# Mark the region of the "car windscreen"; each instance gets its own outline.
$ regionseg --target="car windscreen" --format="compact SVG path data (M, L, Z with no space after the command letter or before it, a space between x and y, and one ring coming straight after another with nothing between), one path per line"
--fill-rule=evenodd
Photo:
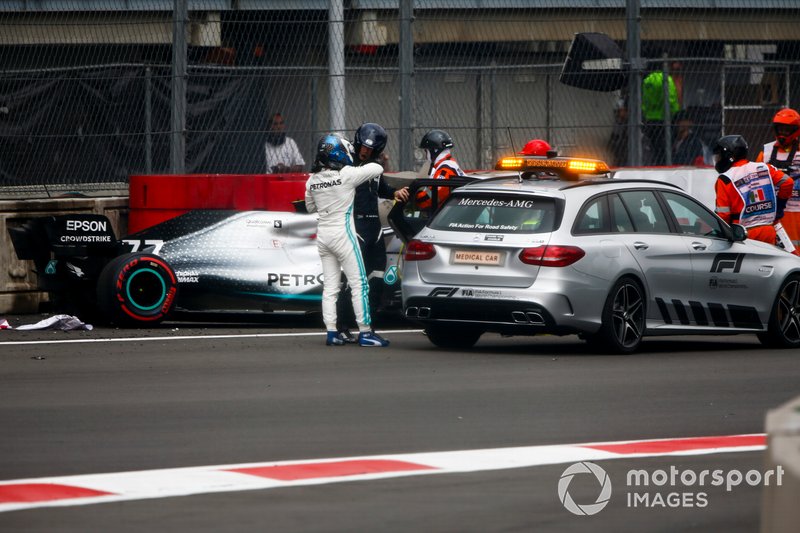
M540 233L551 232L555 229L558 209L556 199L548 197L512 195L489 196L485 194L473 195L460 194L452 196L445 204L430 223L429 227L433 229L452 231L509 233Z

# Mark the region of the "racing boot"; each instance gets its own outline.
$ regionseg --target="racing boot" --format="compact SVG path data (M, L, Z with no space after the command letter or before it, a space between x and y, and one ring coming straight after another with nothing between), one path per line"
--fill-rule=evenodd
M373 331L367 332L360 332L358 340L359 346L374 347L387 347L391 342L383 338Z
M337 331L327 331L326 346L341 346L345 344L345 341L341 339Z
M338 337L346 343L349 344L354 344L358 341L356 337L351 333L349 329L340 329L338 332Z

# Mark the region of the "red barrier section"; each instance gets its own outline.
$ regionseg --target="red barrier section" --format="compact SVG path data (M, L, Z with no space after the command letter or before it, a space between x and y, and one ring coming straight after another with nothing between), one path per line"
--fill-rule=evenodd
M129 232L134 233L194 209L212 209L294 211L293 201L303 199L308 174L302 173L286 174L250 174L246 175L224 174L142 175L130 176L129 203L130 211L128 224Z

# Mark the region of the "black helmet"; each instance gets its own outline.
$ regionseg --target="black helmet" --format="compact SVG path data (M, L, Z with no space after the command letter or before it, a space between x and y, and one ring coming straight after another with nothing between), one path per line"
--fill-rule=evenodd
M448 149L454 146L453 141L449 134L441 130L434 129L427 132L421 141L419 147L428 151L431 156L431 160L435 160L436 158L443 150Z
M387 134L384 128L378 124L374 123L364 123L356 130L353 143L356 159L358 159L361 147L365 146L373 150L370 158L376 160L386 146L387 140Z
M749 147L745 139L740 135L729 135L721 138L717 141L713 149L715 164L715 168L718 172L723 173L730 169L734 162L744 159L747 159Z
M353 165L352 145L345 139L336 134L331 133L324 136L318 142L317 152L313 168L315 172L323 168L327 168L335 170L339 170L345 166Z

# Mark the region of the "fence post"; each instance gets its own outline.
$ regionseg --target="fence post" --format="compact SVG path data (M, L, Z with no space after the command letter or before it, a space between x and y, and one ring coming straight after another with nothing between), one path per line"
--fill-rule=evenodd
M171 112L171 173L185 173L186 122L186 82L187 60L186 25L188 17L188 0L174 0L173 19L172 71Z
M152 174L152 70L149 66L145 68L145 106L144 115L145 123L145 174Z
M413 92L413 76L414 72L412 23L413 15L413 0L400 0L400 42L399 59L400 83L399 154L399 170L414 170L413 141L412 137L413 129L412 104Z
M311 129L310 140L313 155L312 160L312 165L313 165L313 161L316 156L317 144L321 136L319 129L319 108L318 89L319 83L317 74L312 75L311 82L310 100L309 104L310 108L310 131Z
M346 106L344 44L344 13L343 0L330 0L329 7L329 38L328 61L330 81L329 103L330 109L330 131L345 135L345 128Z
M483 139L482 139L484 131L483 118L483 92L482 88L483 82L483 77L482 72L479 71L476 76L476 151L476 163L475 168L484 168Z
M491 64L490 83L490 124L491 138L492 160L492 168L498 157L498 148L497 129L498 125L497 112L497 63L494 59Z
M641 53L640 25L640 0L626 0L627 35L627 54L629 63L628 92L628 166L641 166L642 162L641 131L642 118L641 99L642 64Z
M671 115L670 88L670 69L666 58L667 54L663 54L664 60L662 66L662 83L664 118L663 122L664 132L664 139L665 165L672 165L672 144Z

